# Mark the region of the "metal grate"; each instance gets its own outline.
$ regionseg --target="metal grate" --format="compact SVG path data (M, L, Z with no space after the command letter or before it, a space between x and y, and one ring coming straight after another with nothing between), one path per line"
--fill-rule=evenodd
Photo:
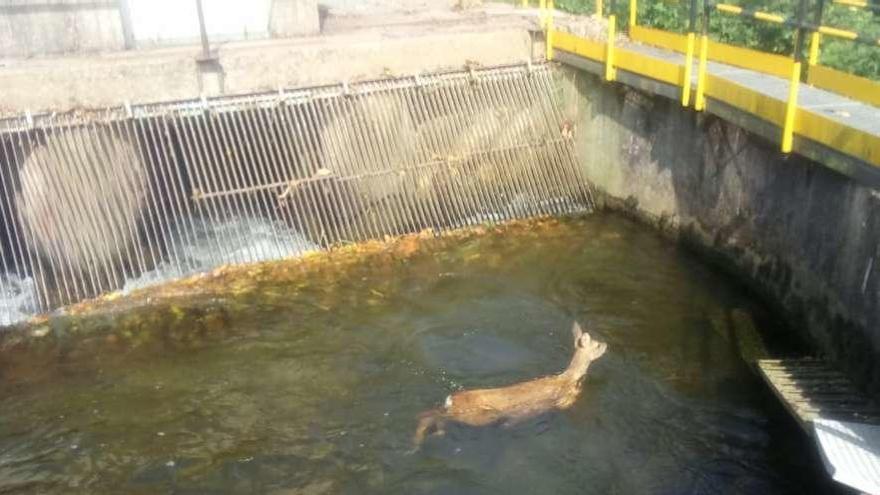
M575 163L570 126L565 124L555 101L550 70L543 66L517 66L211 99L108 109L102 112L31 116L0 121L2 247L0 265L6 276L34 281L37 310L44 311L132 285L132 281L153 281L203 271L222 264L281 258L306 250L430 229L438 233L472 224L584 211L592 207L591 191Z

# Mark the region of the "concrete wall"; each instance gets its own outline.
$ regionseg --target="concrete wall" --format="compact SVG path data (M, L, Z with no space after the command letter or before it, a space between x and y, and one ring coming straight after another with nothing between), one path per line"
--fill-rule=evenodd
M36 55L75 52L82 52L120 50L125 47L125 40L118 2L103 0L0 0L0 58L30 57Z
M577 126L577 145L584 171L602 192L606 207L626 211L695 246L733 272L781 311L792 329L835 360L875 395L880 391L880 360L876 359L880 345L880 252L880 193L802 157L782 155L775 146L717 118L682 109L678 102L605 83L584 71L560 70L559 83L565 97L567 117Z
M33 61L0 70L0 114L16 115L28 110L34 112L118 106L127 101L133 104L196 98L203 92L210 96L324 84L380 77L389 73L407 75L462 67L470 61L484 65L521 63L531 58L534 50L529 33L523 30L502 27L471 32L437 33L411 33L407 36L388 38L380 34L324 36L315 38L230 44L219 47L216 67L223 81L219 85L211 79L216 75L203 72L195 61L199 51L197 46L138 52L122 52L99 57L71 57L49 63Z
M0 0L0 58L16 58L59 54L114 51L129 48L145 48L161 45L198 43L201 39L195 0ZM212 42L294 36L315 34L320 30L317 0L203 0L206 29Z

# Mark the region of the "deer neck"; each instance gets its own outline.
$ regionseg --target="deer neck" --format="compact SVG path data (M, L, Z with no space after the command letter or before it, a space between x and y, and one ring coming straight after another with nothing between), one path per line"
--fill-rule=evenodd
M579 347L574 354L570 363L566 369L562 374L568 381L577 386L583 380L592 361L587 352L583 352Z

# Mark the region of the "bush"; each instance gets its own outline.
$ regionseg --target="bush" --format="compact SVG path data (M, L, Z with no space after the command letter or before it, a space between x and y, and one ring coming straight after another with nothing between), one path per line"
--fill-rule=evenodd
M756 20L749 20L723 13L713 13L710 19L709 32L712 38L722 42L790 56L794 50L794 30L789 27ZM880 81L880 47L823 36L820 55L820 64ZM681 33L687 31L689 2L665 0L640 0L638 7L638 23L642 25ZM874 0L875 14L871 10L832 4L830 0L826 0L826 8L822 24L861 33L874 38L880 38L880 0ZM747 9L770 12L788 17L796 17L798 0L742 0L735 3ZM595 0L557 0L556 7L561 10L578 14L589 14L595 12ZM615 6L615 13L621 21L628 18L628 0L618 0ZM815 2L809 2L807 20L812 23ZM610 0L606 0L606 13L610 6ZM698 6L702 10L702 0ZM807 40L805 51L809 49Z

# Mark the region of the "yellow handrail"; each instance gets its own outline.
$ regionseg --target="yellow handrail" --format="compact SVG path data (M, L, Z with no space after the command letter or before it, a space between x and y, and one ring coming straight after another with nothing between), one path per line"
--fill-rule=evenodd
M636 26L637 22L637 0L630 0L629 7L629 24L628 24L630 28Z
M695 33L692 32L687 34L687 44L683 78L682 93L682 106L687 107L690 101L692 81L692 70L694 53Z
M705 93L707 78L708 49L709 43L708 36L704 34L700 39L700 47L698 68L697 87L694 105L695 110L700 111L705 110L706 106Z
M791 153L793 145L793 133L797 111L797 104L801 72L801 62L795 62L792 66L792 71L790 79L790 84L783 125L783 133L781 143L781 150L785 153Z
M611 14L608 18L607 33L606 58L605 75L606 81L614 81L616 78L616 70L614 66L615 32L616 16Z

